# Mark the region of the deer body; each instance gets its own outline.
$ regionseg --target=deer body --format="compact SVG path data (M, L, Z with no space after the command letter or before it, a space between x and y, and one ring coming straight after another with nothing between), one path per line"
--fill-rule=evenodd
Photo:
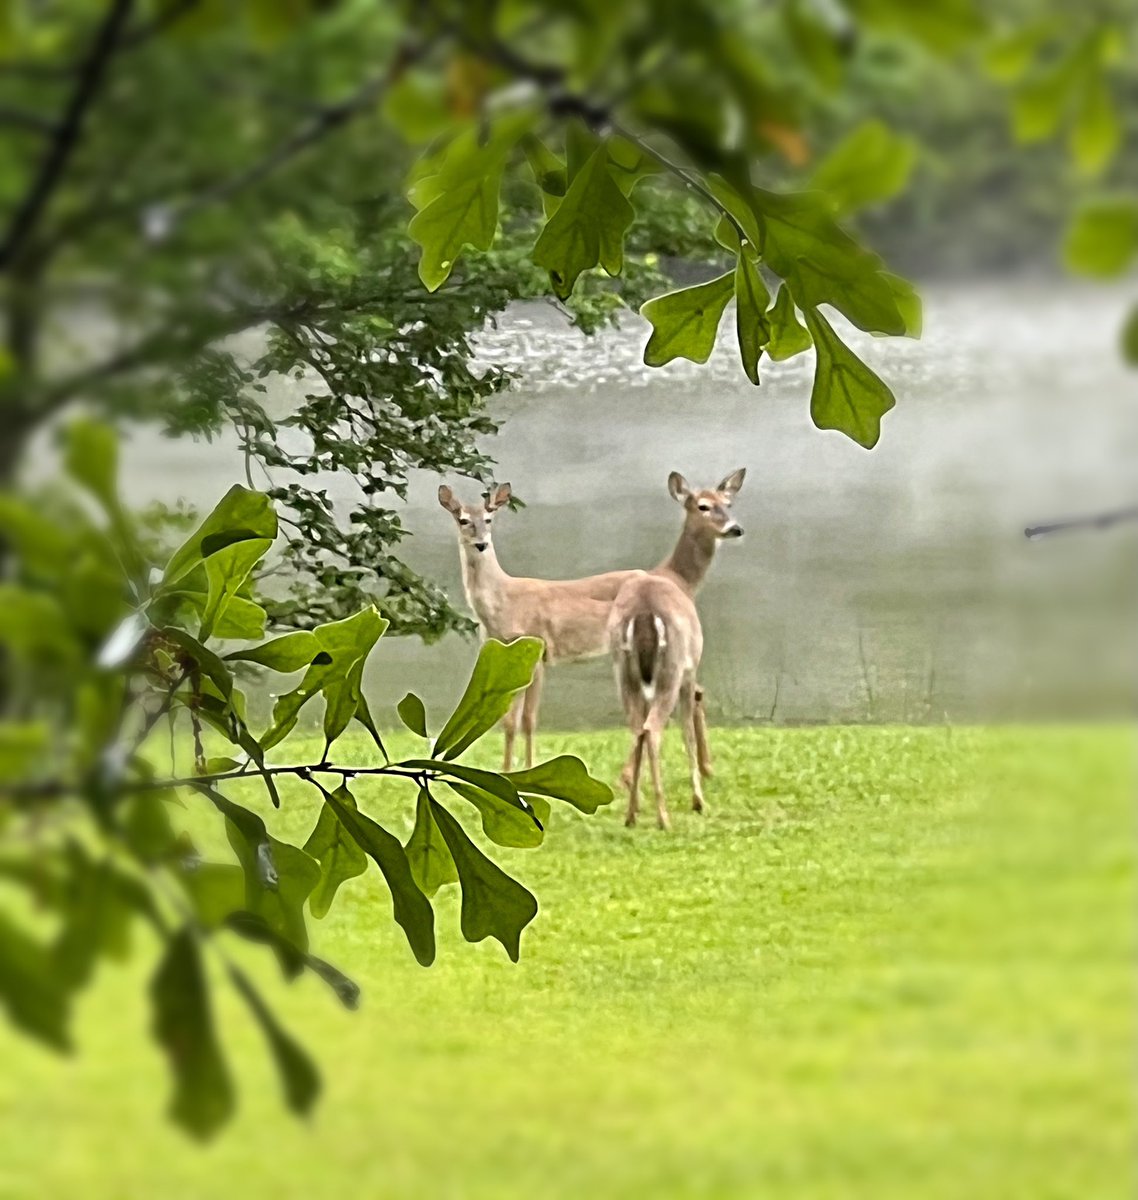
M610 610L607 632L619 692L633 738L633 748L624 774L630 792L625 825L635 825L639 806L639 783L644 752L648 753L660 829L670 828L660 771L660 749L663 731L678 703L681 707L682 731L691 769L694 809L702 813L704 805L701 778L706 766L697 715L700 711L696 679L703 650L703 632L695 605L689 593L668 575L643 573L630 579L619 592Z
M482 635L507 642L523 636L540 637L546 649L531 686L517 701L504 720L506 743L503 769L510 770L519 721L526 736L526 764L533 764L534 743L545 665L595 658L610 652L608 621L613 602L625 584L647 574L662 577L689 596L693 596L711 567L718 539L742 533L726 511L746 472L741 470L728 477L716 492L692 492L682 477L674 473L668 480L673 497L686 505L686 519L672 554L652 571L617 570L573 580L553 580L512 576L501 567L491 540L494 514L511 498L510 484L494 487L483 505L463 505L446 485L439 488L439 503L452 514L458 527L464 589L468 602L478 619ZM707 775L710 770L704 737L702 757ZM705 725L701 705L697 722L701 731Z

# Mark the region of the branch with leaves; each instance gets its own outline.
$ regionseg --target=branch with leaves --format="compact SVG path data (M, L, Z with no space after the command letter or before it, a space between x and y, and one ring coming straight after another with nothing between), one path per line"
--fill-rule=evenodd
M22 888L55 917L47 940L16 920L0 916L0 1002L20 1031L59 1049L71 1048L70 1017L80 987L91 978L101 957L126 954L133 924L150 924L162 947L150 987L155 1036L168 1051L175 1084L169 1115L195 1137L209 1137L232 1115L237 1095L216 1034L206 955L214 952L266 1038L289 1108L304 1114L319 1096L319 1071L234 960L226 941L231 936L270 948L287 980L312 970L351 1008L359 990L342 972L311 953L308 919L327 916L342 888L375 864L391 896L392 913L418 963L429 966L437 955L432 898L445 885L461 888L461 932L469 942L494 937L516 962L523 930L537 914L537 899L484 853L447 800L475 819L487 841L506 848L541 845L555 801L592 814L613 796L574 756L560 756L527 770L501 773L470 766L463 758L532 681L543 647L538 639L485 643L461 699L433 738L424 704L411 692L398 704L398 717L424 744L422 755L391 761L366 696L363 670L389 624L373 607L336 622L265 639L266 616L252 579L277 537L277 516L267 495L235 486L160 567L118 499L115 437L105 426L79 421L66 431L65 458L73 486L34 499L0 496L0 532L15 548L14 578L0 587L0 643L15 668L17 719L0 725L0 816L5 830L0 886ZM317 818L303 846L272 834L272 810L295 799L278 787L287 778L312 789L320 801ZM251 669L301 678L277 697L267 728L254 732L238 677ZM236 861L207 860L177 821L184 798L207 803L194 828L220 820ZM273 762L314 702L322 702L323 752L311 762ZM193 729L194 771L160 773L152 738L165 718L173 731ZM410 784L415 824L403 841L390 828L402 822L394 794L369 790L375 780ZM338 742L354 723L367 731L384 762L344 758ZM203 727L238 756L206 754ZM97 521L72 490L76 484L102 512ZM248 789L259 782L269 806L258 805Z

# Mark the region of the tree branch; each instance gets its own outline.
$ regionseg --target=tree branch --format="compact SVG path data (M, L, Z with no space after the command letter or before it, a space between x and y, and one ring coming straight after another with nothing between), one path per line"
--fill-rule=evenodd
M1102 513L1029 527L1024 530L1025 537L1029 540L1059 532L1065 532L1080 529L1105 529L1126 521L1138 520L1138 505Z
M134 0L113 0L84 61L73 93L37 174L13 217L0 249L0 272L8 267L32 233L48 206L67 169L68 164L80 141L84 122L104 78L107 66L116 48L132 9Z
M236 174L213 183L163 217L163 237L168 237L173 230L191 216L211 205L231 198L239 192L265 178L308 148L376 103L408 66L422 58L434 45L434 41L426 41L416 46L404 45L396 53L391 63L380 73L365 81L357 90L338 102L317 108L307 120L282 142L263 157Z

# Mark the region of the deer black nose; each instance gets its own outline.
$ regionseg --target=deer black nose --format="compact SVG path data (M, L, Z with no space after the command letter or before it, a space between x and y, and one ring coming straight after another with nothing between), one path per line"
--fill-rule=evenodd
M488 543L484 541L474 543L475 547L479 552L483 552L487 549Z
M725 533L726 537L736 538L743 537L744 531L742 527L736 524L730 527Z

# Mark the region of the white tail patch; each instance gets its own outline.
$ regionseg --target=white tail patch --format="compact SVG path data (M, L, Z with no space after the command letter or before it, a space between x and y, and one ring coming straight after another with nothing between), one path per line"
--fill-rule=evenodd
M633 648L633 644L635 617L633 617L628 622L625 628L622 650L626 652L631 652Z
M654 615L654 622L657 635L657 653L667 645L666 628L664 623L660 616Z

